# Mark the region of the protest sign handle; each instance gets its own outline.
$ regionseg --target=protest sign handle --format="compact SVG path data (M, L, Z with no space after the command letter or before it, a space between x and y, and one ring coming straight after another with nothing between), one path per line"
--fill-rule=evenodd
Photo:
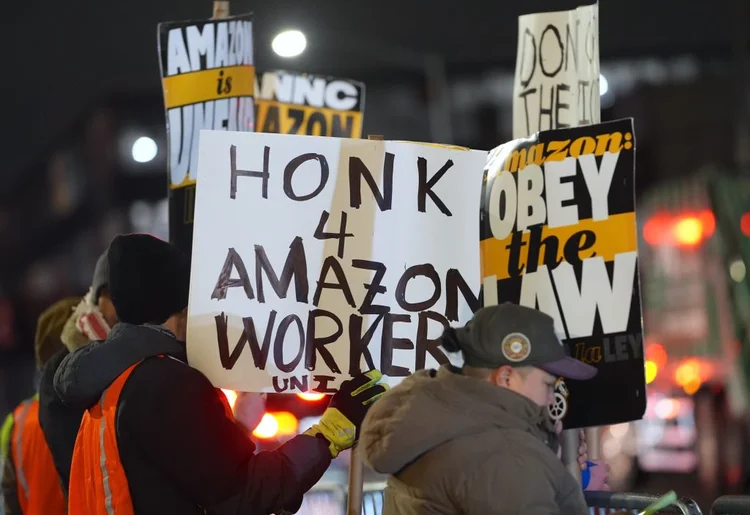
M560 445L561 443L562 459L563 463L580 485L581 483L581 473L578 461L579 433L579 429L569 429L562 431Z
M358 446L351 448L347 506L347 515L361 515L363 502L364 465L362 457L358 450Z
M213 0L213 19L219 19L228 17L230 13L230 0Z
M347 506L347 515L361 515L363 502L364 465L362 457L358 451L358 445L351 448ZM368 135L368 140L383 141L383 135Z
M590 460L595 461L601 459L601 427L592 427L585 429L585 434L588 452L588 456Z

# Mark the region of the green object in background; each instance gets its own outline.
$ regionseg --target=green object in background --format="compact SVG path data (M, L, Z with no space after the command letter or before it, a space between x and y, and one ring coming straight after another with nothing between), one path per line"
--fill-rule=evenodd
M4 422L0 428L0 464L10 455L10 443L13 424L14 420L13 413L9 413Z
M652 515L666 508L674 503L677 499L677 495L675 491L670 491L645 509L645 510L639 513L639 515Z

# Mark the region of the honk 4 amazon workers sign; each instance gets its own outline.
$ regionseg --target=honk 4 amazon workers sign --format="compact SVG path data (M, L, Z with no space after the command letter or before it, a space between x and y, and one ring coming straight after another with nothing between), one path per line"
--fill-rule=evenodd
M568 428L613 424L642 418L646 404L640 298L637 268L637 239L634 196L635 141L632 118L598 125L542 132L528 138L514 140L491 151L486 166L483 186L480 231L484 305L510 302L540 309L552 317L561 340L569 354L598 368L598 376L590 381L559 383L553 412Z
M450 324L466 324L476 306L480 281L477 217L486 152L404 142L271 134L204 131L201 137L200 178L197 190L187 341L189 363L204 373L216 386L244 391L333 393L343 379L377 367L393 385L416 370L437 367L450 359L439 346L439 337Z
M346 79L283 71L269 71L258 74L258 81L256 85L256 132L358 138L362 137L362 130L365 88L363 83Z
M251 14L215 20L188 21L161 23L158 28L158 48L167 121L169 156L168 160L170 240L187 252L191 252L193 214L200 131L204 129L236 131L254 131L254 98L255 72L253 56L252 27Z

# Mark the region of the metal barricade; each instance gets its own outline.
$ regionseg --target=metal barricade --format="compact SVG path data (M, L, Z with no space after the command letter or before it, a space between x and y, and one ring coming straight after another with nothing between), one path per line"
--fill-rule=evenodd
M362 515L381 515L383 510L384 500L384 489L386 485L385 483L366 483L364 487L363 498Z
M347 503L347 491L344 485L332 483L319 483L304 496L302 505L296 515L345 515ZM363 490L363 498L362 515L381 515L383 510L384 493L385 483L370 482L365 484Z
M591 515L602 515L611 513L617 511L627 511L636 514L645 509L660 498L656 495L635 493L617 492L584 492L587 504L589 506ZM686 498L680 498L672 505L658 513L674 513L684 515L702 515L700 508L692 499Z
M304 495L302 504L297 514L300 515L345 515L346 507L346 492L345 488L337 484L321 484L319 483Z
M729 495L720 497L714 502L711 508L711 515L750 515L750 496L733 496Z

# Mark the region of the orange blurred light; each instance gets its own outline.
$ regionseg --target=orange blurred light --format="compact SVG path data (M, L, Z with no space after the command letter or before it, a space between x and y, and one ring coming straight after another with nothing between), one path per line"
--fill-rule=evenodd
M740 222L740 226L742 233L746 236L750 236L750 213L746 213L742 215Z
M267 439L275 437L279 432L279 424L276 418L271 413L265 413L259 424L252 432L253 436L262 439Z
M648 245L655 246L662 243L669 224L669 218L664 215L656 215L646 221L643 231L643 236Z
M683 385L683 389L686 394L691 395L695 393L701 388L702 382L699 377L695 379L690 381L687 384Z
M650 384L654 381L656 377L658 372L658 366L654 361L648 360L645 363L645 376L646 384Z
M703 225L700 219L694 216L686 216L679 219L674 226L673 230L675 239L678 244L685 246L694 246L699 244L703 238L704 234L704 230Z
M291 436L296 434L299 426L297 418L292 414L288 412L267 412L263 417L258 425L255 429L252 434L259 439L269 439L280 436Z
M299 425L298 420L292 413L286 412L275 412L270 414L276 419L278 426L278 434L281 436L289 436L296 435Z
M238 394L234 391L226 389L222 389L222 391L226 397L229 404L233 410Z
M675 371L674 379L677 384L683 387L698 380L700 382L700 367L698 362L694 360L688 360L679 365L679 366Z
M712 236L715 230L716 225L715 218L711 210L702 210L699 215L699 219L703 227L703 233L705 238Z
M663 345L655 342L650 342L652 343L647 343L646 350L646 359L651 361L655 364L657 368L664 368L666 365L668 357L665 349Z
M298 398L302 399L302 400L310 402L316 402L321 400L327 396L321 393L315 393L309 392L311 393L297 393Z

